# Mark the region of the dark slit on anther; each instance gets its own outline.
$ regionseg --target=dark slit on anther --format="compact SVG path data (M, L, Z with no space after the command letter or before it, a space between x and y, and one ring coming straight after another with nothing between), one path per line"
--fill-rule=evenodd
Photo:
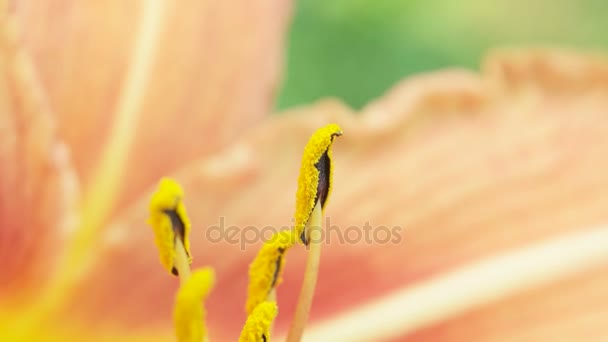
M185 227L183 222L177 213L175 209L171 209L162 211L170 218L173 230L174 230L175 236L176 239L180 239L181 242L184 243ZM174 266L171 271L172 275L179 276L178 271Z
M315 165L315 167L319 172L319 179L315 198L314 203L320 202L322 210L323 209L326 201L329 190L329 186L330 168L331 166L329 157L326 150ZM306 234L306 228L302 233L300 237L302 241L305 245L309 244ZM309 219L312 212L312 210L309 214Z
M279 251L279 255L276 261L275 269L274 271L273 278L270 289L271 291L275 286L280 272L280 268L283 255L283 254L285 250L284 248L279 248L278 251Z

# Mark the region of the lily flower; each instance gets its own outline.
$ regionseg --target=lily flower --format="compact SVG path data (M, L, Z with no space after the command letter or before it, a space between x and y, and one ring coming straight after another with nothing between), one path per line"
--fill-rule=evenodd
M408 78L358 112L332 99L266 117L278 76L282 40L289 6L282 1L257 2L151 1L143 4L36 2L36 6L19 2L2 12L0 150L0 252L3 262L0 285L0 339L12 341L165 341L174 339L172 315L178 283L159 266L153 236L145 225L149 200L159 178L167 175L181 183L190 215L192 268L213 267L215 282L205 301L206 328L212 341L237 340L247 322L248 269L264 242L258 238L252 243L244 233L235 243L224 233L219 240L209 233L235 226L243 233L263 231L265 227L291 227L300 154L312 130L334 121L347 133L335 147L334 190L322 222L327 234L308 324L303 333L303 340L605 340L604 318L608 308L608 176L608 124L607 119L608 62L604 58L568 51L543 50L499 51L487 56L480 71L448 70ZM277 313L272 338L281 342L295 313L308 254L305 248L291 249L277 294ZM200 288L209 289L211 276L205 276Z

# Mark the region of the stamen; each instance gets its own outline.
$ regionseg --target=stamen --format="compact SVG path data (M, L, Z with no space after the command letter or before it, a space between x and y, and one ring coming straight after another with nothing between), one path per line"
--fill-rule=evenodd
M304 150L298 183L298 189L296 195L295 229L302 242L306 245L310 242L308 232L304 229L317 202L321 204L321 209L324 209L331 192L332 175L333 171L332 166L332 158L331 147L334 137L343 135L341 129L337 124L330 124L314 132Z
M178 342L200 342L206 340L207 330L205 323L206 312L202 303L206 298L214 285L215 277L212 268L203 268L192 273L192 275L186 282L182 284L177 294L174 311L174 321L176 334Z
M248 298L246 306L246 311L249 316L257 306L261 303L268 300L274 299L274 290L279 283L280 285L282 271L285 260L285 254L288 249L295 244L296 238L293 230L285 230L274 234L272 238L264 243L258 254L250 266L249 271L250 281L248 291Z
M155 241L159 249L161 263L168 271L175 275L179 275L182 282L188 279L189 271L189 267L191 260L188 237L190 232L191 225L187 215L185 207L182 201L183 197L183 191L180 185L171 179L163 178L160 183L157 192L153 195L149 205L150 215L147 223L153 228L155 235Z
M308 320L317 281L322 242L322 212L321 205L318 203L314 208L307 226L310 233L310 242L307 262L305 274L295 314L288 334L287 341L292 342L300 341L305 326Z
M265 342L270 341L270 329L278 311L276 302L272 301L266 301L259 304L248 317L238 342Z
M287 341L295 342L300 341L309 316L317 280L321 249L322 239L321 235L323 212L332 188L332 176L333 172L331 147L334 137L343 135L341 129L337 124L329 124L314 133L305 147L298 182L298 189L296 195L295 232L304 244L310 247L305 274L294 318L288 334Z

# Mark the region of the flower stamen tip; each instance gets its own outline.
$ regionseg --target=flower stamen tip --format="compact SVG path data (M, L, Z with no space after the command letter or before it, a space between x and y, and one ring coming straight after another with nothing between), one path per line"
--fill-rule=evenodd
M161 263L168 271L175 275L179 274L177 265L181 263L183 268L191 263L190 246L188 238L190 232L191 226L183 201L184 193L182 187L174 180L167 178L163 178L160 182L157 191L153 194L149 204L149 209L150 215L147 221L152 228L155 234L155 241L159 250ZM177 260L185 254L185 260Z
M174 320L176 335L179 342L201 342L206 335L207 329L205 323L206 312L202 303L207 297L214 285L215 281L215 275L213 269L207 267L194 271L188 280L182 284L177 294L174 311Z
M238 342L266 342L270 341L270 332L272 324L278 312L276 302L272 301L266 301L259 304L248 317Z
M310 243L308 234L305 227L316 204L320 203L322 210L326 205L332 189L333 169L333 164L331 146L335 137L340 137L343 133L339 125L331 123L317 130L310 138L304 150L298 182L298 186L296 197L295 229L300 239L306 246Z
M261 303L270 299L271 294L282 281L281 277L283 268L285 261L285 254L289 248L295 244L296 238L293 230L285 230L274 234L271 239L265 242L258 254L250 266L249 271L250 280L248 290L248 297L246 305L246 313L251 314L256 307Z

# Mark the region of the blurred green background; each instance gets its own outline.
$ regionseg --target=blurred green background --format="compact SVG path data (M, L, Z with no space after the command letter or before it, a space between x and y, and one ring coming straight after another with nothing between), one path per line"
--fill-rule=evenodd
M360 108L371 99L379 96L404 76L448 66L461 66L477 70L483 54L493 47L516 46L550 46L583 48L591 50L601 50L608 45L608 0L586 0L582 1L548 0L525 1L521 0L431 0L298 0L288 40L287 72L277 104L279 109L307 103L328 96L339 97L354 108Z

